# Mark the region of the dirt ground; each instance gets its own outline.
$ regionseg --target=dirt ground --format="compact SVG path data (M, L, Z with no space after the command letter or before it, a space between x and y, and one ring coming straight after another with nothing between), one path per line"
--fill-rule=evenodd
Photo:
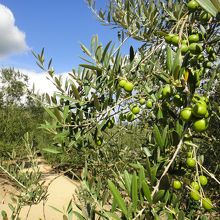
M38 204L31 207L27 206L22 209L20 215L21 220L38 220L42 219L47 220L63 220L63 214L50 207L55 207L62 211L66 209L68 204L71 199L76 194L76 190L79 183L70 179L63 175L61 175L50 173L51 169L52 168L45 164L41 166L41 170L44 174L45 185L48 185L50 183L48 190L48 197L44 207L44 215L43 212L43 201ZM10 210L7 203L11 202L11 195L16 194L17 192L16 188L11 185L8 179L0 178L0 213L3 210L10 214ZM77 209L75 206L73 209ZM1 214L0 219L2 218Z

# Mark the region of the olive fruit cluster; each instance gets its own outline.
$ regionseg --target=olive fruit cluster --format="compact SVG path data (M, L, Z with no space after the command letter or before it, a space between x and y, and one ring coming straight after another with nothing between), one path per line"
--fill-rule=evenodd
M216 61L216 54L213 48L214 47L209 46L205 46L199 43L199 41L204 41L205 37L203 33L198 33L198 31L194 30L192 30L191 34L188 38L189 44L190 42L189 48L191 55L191 66L201 65L205 70L205 68L210 69L212 66L212 62ZM212 17L211 14L205 11L200 8L198 2L194 0L190 0L187 5L188 8L191 13L200 13L199 17L196 14L197 20L198 20L203 23L207 23ZM202 52L205 47L206 47L206 53L205 50L203 55ZM199 71L198 70L195 74L197 75Z
M181 46L180 47L182 54L186 54L189 51L192 55L196 55L200 54L203 50L202 44L198 42L201 41L203 37L200 34L196 33L191 33L193 34L189 35L188 39L184 39L180 41L178 34L169 34L165 36L165 41L169 44L171 44L175 46L178 46L179 42Z
M192 200L197 201L202 200L202 204L203 208L206 208L204 209L209 210L213 208L213 206L212 201L208 198L202 198L202 197L199 191L200 189L200 185L201 187L207 185L208 181L206 177L207 176L201 175L200 175L198 179L199 181L199 183L195 181L191 182L190 187L191 189L189 194L191 199L194 199Z
M119 82L119 86L125 90L127 92L132 92L134 87L134 84L133 83L128 81L129 80L124 79L120 79Z
M198 182L196 181L191 182L190 187L189 185L190 190L189 195L192 200L197 201L201 200L202 206L204 209L209 210L213 208L213 206L212 201L208 198L203 198L200 193L200 188L207 185L208 181L207 177L203 175L200 175L198 179ZM191 168L195 166L196 162L192 157L192 152L189 152L187 156L188 156L187 161L187 166ZM179 180L175 179L172 184L172 185L175 190L179 190L182 188L182 184Z
M150 109L153 107L153 101L150 99L149 98L146 102L145 98L141 97L140 99L139 97L139 104L143 106L144 105L146 105L147 108Z
M131 104L130 107L130 111L131 112L127 113L126 118L128 122L132 122L135 118L135 114L136 115L140 113L140 107L136 104Z
M192 12L192 13L197 11L201 8L200 7L197 1L194 0L190 0L187 4L187 6L190 12ZM205 11L201 11L200 15L199 16L199 20L202 22L207 22L212 18L211 14Z
M169 44L173 44L171 45L177 46L179 42L180 39L179 38L178 34L169 34L165 36L165 41Z
M213 208L213 206L211 200L208 198L202 198L199 191L200 189L200 187L205 186L207 185L208 181L207 177L203 175L200 175L198 179L198 182L196 181L191 182L190 186L188 187L191 189L189 194L191 199L195 200L193 201L198 201L202 199L202 206L207 210L209 210ZM192 152L188 152L187 154L187 158L186 162L188 167L192 168L195 167L196 163L195 159L191 157L193 156L193 154Z
M178 33L171 33L166 35L165 37L165 41L169 44L174 46L179 46L181 50L182 55L189 54L189 58L187 58L192 69L192 73L194 77L196 80L196 86L197 88L200 84L200 79L202 74L205 70L206 69L210 69L212 66L212 62L216 61L216 54L213 48L204 44L205 34L206 33L201 32L197 29L192 29L194 30L189 30L189 37L183 36L180 37ZM193 0L191 0L187 3L187 7L190 13L200 13L200 15L196 15L197 19L201 22L207 22L213 17L207 12L202 10L199 5L197 1ZM204 50L206 47L206 51Z
M208 121L207 119L209 115L208 108L208 100L206 97L200 96L196 94L192 100L194 102L193 106L186 107L180 111L180 117L183 121L188 122L192 121L193 123L193 127L195 131L200 132L205 131L208 127Z

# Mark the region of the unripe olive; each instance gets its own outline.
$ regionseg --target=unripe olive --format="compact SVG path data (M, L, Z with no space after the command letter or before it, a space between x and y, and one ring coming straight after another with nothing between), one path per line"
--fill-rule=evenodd
M189 49L192 54L200 54L201 53L203 49L201 45L197 43L193 43L189 45Z
M199 41L199 35L197 34L194 34L190 35L188 39L190 43L195 43Z
M212 17L211 14L205 11L204 11L200 14L199 19L200 21L205 22L209 21L211 18Z
M194 0L192 0L188 2L187 6L190 11L194 11L198 9L199 8L199 4Z

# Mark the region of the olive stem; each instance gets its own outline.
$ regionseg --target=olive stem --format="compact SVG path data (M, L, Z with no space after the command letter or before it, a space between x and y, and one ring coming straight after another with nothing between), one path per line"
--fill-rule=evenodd
M161 179L162 181L163 176L165 176L169 169L176 157L182 146L183 142L184 134L183 136L180 140L177 146L177 148L174 154L173 155L172 159L170 161L167 166L166 166L164 171L157 183L157 184L154 188L153 192L152 192L151 196L155 196L153 195L158 191L160 183Z
M198 160L197 163L200 167L202 171L202 169L212 178L220 185L220 181L217 179L216 178L214 175L214 174L211 173L203 166L202 165ZM192 147L198 148L198 145L191 143L187 142L187 145L194 146Z
M12 175L3 167L0 165L0 169L5 173L13 180L21 187L24 189L26 189L26 187Z
M198 162L199 166L212 178L220 185L220 181L216 178L214 174L210 173L207 169Z

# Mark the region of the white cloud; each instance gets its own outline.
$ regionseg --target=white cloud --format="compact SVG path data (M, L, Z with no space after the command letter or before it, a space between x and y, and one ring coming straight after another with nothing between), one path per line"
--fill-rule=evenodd
M15 19L10 9L9 9L5 6L1 4L0 5L0 58L5 57L9 55L18 53L26 51L28 47L25 40L25 33L20 30L19 29L15 24Z
M22 73L28 76L29 78L29 88L32 88L34 83L35 87L35 91L41 93L39 94L47 93L51 95L55 92L58 91L51 81L48 78L47 80L48 74L46 73L42 73L44 72L38 73L34 70L20 69L21 68L17 69L15 68L16 72L18 70ZM59 76L61 75L63 80L64 80L68 77L68 73L67 72L59 74ZM57 76L58 78L58 75Z

